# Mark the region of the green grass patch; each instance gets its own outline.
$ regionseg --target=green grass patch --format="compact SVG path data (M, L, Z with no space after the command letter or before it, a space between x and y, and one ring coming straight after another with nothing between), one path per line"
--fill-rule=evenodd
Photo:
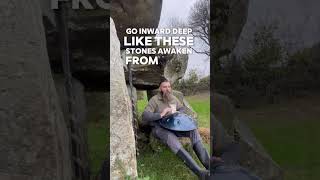
M90 169L91 173L93 176L97 175L100 170L103 161L106 157L108 153L106 152L107 148L107 144L109 144L109 139L107 136L107 131L106 122L104 121L100 121L99 123L93 122L89 122L88 125L88 132L87 130L88 136L89 155L90 165Z
M198 119L199 127L205 127L209 128L210 126L210 96L208 93L204 93L204 94L197 95L188 97L186 97L187 101L189 102L191 106L198 115Z
M320 115L320 97L305 97L280 103L275 105L266 105L248 109L241 109L237 110L237 114L240 119L245 121L253 131L257 138L262 144L275 161L279 164L284 171L285 175L285 180L316 180L320 179L320 154L319 156L320 142L317 137L320 137L320 130L319 132L320 123L319 119Z
M184 179L192 180L196 180L197 178L183 163L177 156L173 154L169 148L163 147L162 152L154 152L149 149L145 151L140 153L137 160L138 164L138 172L139 178L148 178L151 180L164 180L162 179L171 180L186 180ZM197 158L191 147L186 147L193 157L198 163L201 167L202 166L200 162ZM209 144L204 144L207 150L209 151Z
M147 97L145 95L144 99L140 100L138 100L137 105L138 111L138 115L139 113L140 117L143 112L148 103Z
M193 180L191 179L197 180L196 176L191 173L188 168L184 165L182 161L177 158L168 148L163 148L165 149L161 152L152 152L151 150L146 152L141 153L138 157L138 173L139 177L149 177L150 180L164 180L162 179L171 180L183 180L188 179Z

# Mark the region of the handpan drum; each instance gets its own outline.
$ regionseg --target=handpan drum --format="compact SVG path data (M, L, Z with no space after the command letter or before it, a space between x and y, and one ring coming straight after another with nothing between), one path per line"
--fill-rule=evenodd
M175 131L190 131L196 129L197 129L197 124L195 120L194 120L189 116L185 114L178 112L166 116L159 120L159 124L164 128Z

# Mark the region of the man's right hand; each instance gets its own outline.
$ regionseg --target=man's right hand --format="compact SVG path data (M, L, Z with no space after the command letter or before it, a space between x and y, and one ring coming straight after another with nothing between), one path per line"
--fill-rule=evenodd
M171 113L172 112L172 108L165 108L160 114L161 118L170 112Z

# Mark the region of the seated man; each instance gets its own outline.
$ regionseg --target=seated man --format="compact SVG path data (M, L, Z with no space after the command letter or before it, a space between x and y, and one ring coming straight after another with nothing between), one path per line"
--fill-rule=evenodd
M182 159L185 164L201 179L205 178L209 171L209 156L207 152L202 143L200 135L197 129L189 131L175 131L166 129L161 127L157 121L166 115L173 113L176 111L183 112L184 108L180 101L176 97L172 95L171 85L169 81L164 78L160 84L160 92L149 100L149 102L144 111L142 116L142 120L152 126L152 135L159 139L169 147L178 157ZM199 159L206 169L206 170L201 169L197 163L193 160L191 156L183 147L178 138L179 137L190 137L193 148Z

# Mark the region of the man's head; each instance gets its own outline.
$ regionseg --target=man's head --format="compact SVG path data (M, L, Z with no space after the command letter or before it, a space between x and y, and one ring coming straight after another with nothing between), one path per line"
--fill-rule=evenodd
M159 86L160 91L163 93L171 92L171 85L170 81L166 79L162 79Z
M172 92L171 85L170 81L166 79L162 79L159 86L159 89L161 93L162 97L165 102L170 102L172 99L173 98L171 92Z

